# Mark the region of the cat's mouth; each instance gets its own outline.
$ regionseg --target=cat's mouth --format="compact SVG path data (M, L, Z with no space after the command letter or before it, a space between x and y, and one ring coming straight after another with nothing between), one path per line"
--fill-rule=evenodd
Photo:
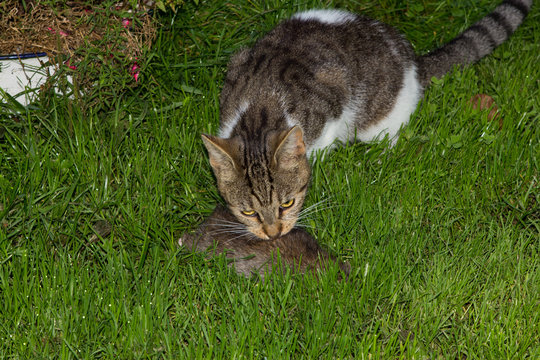
M277 225L268 226L264 226L263 224L263 230L269 240L274 240L280 237L282 233L283 228L282 224L275 224Z
M267 240L275 240L281 237L282 233L281 235L281 232L278 233L274 235L271 235L273 236L267 234L268 238Z
M253 234L262 240L271 241L278 239L286 234L290 231L292 227L290 228L282 223L271 225L263 225L259 227L254 229L250 229Z

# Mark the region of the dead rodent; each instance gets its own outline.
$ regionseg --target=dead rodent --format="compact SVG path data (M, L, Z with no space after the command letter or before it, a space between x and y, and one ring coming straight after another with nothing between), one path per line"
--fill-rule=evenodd
M345 278L349 275L350 265L345 262L338 262L336 258L320 247L316 240L308 233L302 229L294 228L289 233L274 240L261 240L250 234L225 207L218 205L210 217L203 222L194 234L186 234L179 239L179 244L190 250L199 252L208 251L210 255L217 255L225 253L227 258L232 260L230 264L238 274L248 277L257 273L262 278L272 270L285 271L288 267L293 272L304 273L308 271L324 270L326 266L337 262Z

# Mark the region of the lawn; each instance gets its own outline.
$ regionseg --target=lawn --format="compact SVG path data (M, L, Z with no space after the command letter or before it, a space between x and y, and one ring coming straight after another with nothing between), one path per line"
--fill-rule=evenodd
M188 3L175 13L158 13L157 36L144 61L138 82L115 88L111 97L104 77L91 107L83 100L46 94L25 109L9 101L0 106L0 359L66 358L81 359L199 358L516 359L540 359L540 110L540 14L538 3L512 38L483 61L434 81L394 148L387 150L385 144L356 144L335 149L322 160L313 159L313 176L305 206L323 202L308 220L309 230L322 245L352 265L349 281L339 281L336 268L316 276L274 275L262 282L237 276L222 258L208 259L178 248L177 237L197 226L221 199L199 134L216 133L219 121L218 100L228 57L242 46L249 46L279 21L298 10L314 7L339 7L369 15L398 27L421 54L451 38L495 7L492 1L424 1L411 5L393 0L375 1L246 1ZM488 120L488 111L472 110L467 100L478 94L487 94L495 100L503 123ZM110 235L97 228L110 223Z

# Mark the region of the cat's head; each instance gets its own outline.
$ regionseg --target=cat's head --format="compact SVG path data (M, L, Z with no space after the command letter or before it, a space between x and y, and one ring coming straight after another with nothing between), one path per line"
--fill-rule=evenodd
M217 179L219 191L227 203L229 208L238 220L246 226L247 230L261 239L270 240L286 234L294 227L303 204L310 177L310 168L306 154L306 149L303 139L303 133L300 127L296 126L286 130L270 132L256 139L242 139L238 136L226 139L205 135L201 136L208 151L211 166Z

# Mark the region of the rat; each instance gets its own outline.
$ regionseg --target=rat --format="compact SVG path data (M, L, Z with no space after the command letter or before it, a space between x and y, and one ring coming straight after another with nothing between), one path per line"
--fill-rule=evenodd
M337 261L335 257L331 255L320 246L314 237L304 230L299 228L293 228L289 233L272 240L263 240L256 237L246 230L244 225L238 221L234 215L224 206L218 205L210 216L200 226L194 234L186 234L179 239L179 244L189 250L197 252L207 251L211 255L225 254L227 258L232 260L229 265L240 275L247 277L257 274L264 280L265 275L276 270L283 273L287 268L296 273L316 272L318 270L323 270L332 263L337 263L346 279L350 272L350 265L346 262Z

